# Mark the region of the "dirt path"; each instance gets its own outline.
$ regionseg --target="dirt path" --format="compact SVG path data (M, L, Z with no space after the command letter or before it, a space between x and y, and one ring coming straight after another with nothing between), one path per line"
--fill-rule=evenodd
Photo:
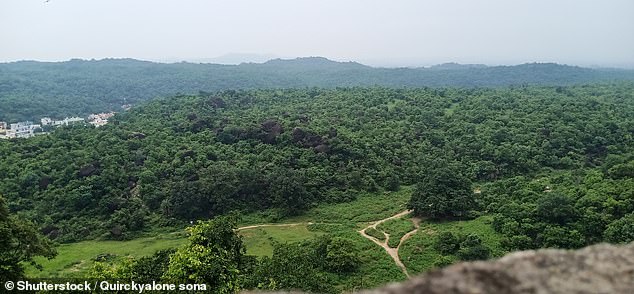
M310 225L314 224L311 222L306 222L304 223L297 223L277 224L262 224L246 226L237 228L236 231L258 228L263 227L286 227L295 226L306 225Z
M405 266L402 262L398 254L398 250L399 250L402 243L418 231L420 220L416 219L412 219L415 226L415 229L411 231L406 234L400 239L399 244L396 248L392 248L388 246L389 239L390 235L380 230L378 230L386 236L385 240L381 241L376 238L369 235L366 232L367 229L372 228L376 229L378 225L389 220L394 219L400 218L412 212L412 210L406 210L392 216L375 222L371 224L362 230L358 231L362 236L370 240L385 249L387 253L391 256L395 263L409 279L410 276Z
M371 236L366 233L366 229L372 228L376 229L381 223L394 219L400 218L410 214L413 210L406 210L387 218L376 221L372 223L362 230L358 231L361 235L385 249L387 253L391 256L395 263L409 279L410 276L406 267L402 262L398 254L400 247L404 242L418 231L420 222L420 219L415 218L411 219L414 224L415 229L402 236L397 247L393 248L389 247L388 244L390 235L380 230L377 230L385 235L385 240L381 241L376 238ZM301 223L271 224L265 224L251 225L237 228L236 230L238 231L263 227L287 227L307 225L313 224L313 222L305 222Z

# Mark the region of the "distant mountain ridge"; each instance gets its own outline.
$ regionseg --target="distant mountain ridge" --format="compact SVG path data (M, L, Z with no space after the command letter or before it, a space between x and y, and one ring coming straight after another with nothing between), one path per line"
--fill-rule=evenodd
M235 65L181 62L177 63L159 63L132 59L72 60L61 62L20 61L0 64L0 121L12 121L49 116L63 117L70 115L83 115L96 112L118 110L124 102L134 104L156 97L234 89L320 87L328 88L362 86L407 87L496 87L514 85L541 85L558 86L587 83L622 81L634 81L634 70L608 69L594 69L550 63L531 63L512 66L489 66L478 64L445 63L427 68L375 68L355 62L340 62L321 57L303 57L292 59L274 59L261 63L243 63Z

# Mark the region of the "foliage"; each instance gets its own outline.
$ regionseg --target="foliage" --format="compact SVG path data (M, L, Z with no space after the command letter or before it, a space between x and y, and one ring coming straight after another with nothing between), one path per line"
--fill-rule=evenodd
M410 274L421 273L437 267L442 267L459 261L458 251L452 254L447 254L440 252L437 248L437 243L439 236L449 233L453 234L461 246L467 235L476 235L481 240L481 244L490 250L490 258L500 257L508 252L501 247L501 242L504 236L494 230L491 225L492 216L482 216L477 218L469 220L447 221L437 222L425 221L421 223L418 232L401 245L399 252L401 259L407 268ZM458 246L458 250L463 248Z
M5 199L0 195L0 235L2 238L0 241L0 280L6 281L19 279L24 277L24 262L36 266L34 259L37 256L42 256L51 259L57 254L51 241L41 236L32 223L27 222L9 213Z
M451 86L466 87L516 85L522 84L549 85L577 84L587 82L622 80L634 80L634 72L625 70L598 70L551 64L527 64L509 67L455 67L437 66L432 68L400 69L373 68L352 62L340 63L317 57L291 60L274 60L261 64L228 65L183 63L163 64L130 59L74 60L53 63L26 61L0 64L0 113L0 120L14 121L23 120L38 120L43 116L62 118L66 116L83 115L111 110L120 111L123 103L135 104L159 96L169 96L181 93L194 94L200 91L214 92L229 89L284 88L364 86L379 85L393 87ZM567 89L561 88L562 93L567 93Z
M628 241L626 215L634 210L634 181L630 178L611 179L599 169L585 170L553 172L530 179L523 177L515 177L488 184L482 190L486 204L490 210L496 214L492 227L507 237L502 243L508 250L531 249L547 247L562 248L578 248L601 241L618 242ZM620 236L620 228L624 229L624 234ZM610 168L604 167L606 171Z
M489 258L491 251L489 248L482 244L482 240L478 235L474 234L468 234L460 244L460 248L457 253L457 255L460 259L469 261L476 260L485 260Z
M457 237L451 232L446 231L437 235L434 247L437 251L444 255L454 254L460 247L460 243Z
M164 250L160 250L149 256L145 256L137 258L131 257L124 258L118 262L111 264L104 261L96 261L86 276L94 279L115 281L119 279L123 279L143 283L150 283L153 281L160 281L167 270L170 262L170 256L176 251L173 249L168 249Z
M290 289L300 289L306 291L324 293L336 292L333 286L338 275L345 275L357 270L360 262L358 250L354 242L348 239L326 235L315 239L292 243L279 243L275 244L272 257L263 257L255 267L253 272L248 274L248 278L245 285L246 288L257 288L269 290Z
M413 209L416 215L437 219L451 217L465 217L468 211L475 208L475 202L470 180L463 175L464 169L457 165L444 162L436 164L433 168L428 169L423 173L422 178L418 184L410 200L409 207Z
M519 210L532 211L548 185L523 186L513 183L524 176L526 184L538 173L548 175L550 170L576 170L591 169L601 173L601 181L608 183L628 183L627 168L632 161L633 139L629 132L634 110L631 83L566 87L518 87L499 89L406 89L360 88L231 91L195 96L181 96L154 100L115 117L110 124L97 129L79 126L57 129L53 134L24 140L0 140L0 177L0 192L7 197L11 211L38 224L46 235L60 242L99 238L129 239L152 227L181 225L238 210L247 213L267 211L273 220L288 215L297 215L318 204L347 202L376 188L388 189L395 177L404 186L418 183L413 203L422 210L431 205L439 216L470 215L472 210L503 214L515 204L528 206ZM585 243L601 242L606 225L628 212L628 201L602 188L613 200L605 209L590 202L577 203L566 213L577 219L543 220L548 224L574 228L585 237ZM491 189L484 184L482 194L467 196L467 181L482 183L494 181L509 187ZM457 198L431 195L428 190L448 186L452 178L461 188L440 190L457 194ZM367 213L361 208L355 221L376 220L376 212ZM527 215L504 222L510 231L514 223L529 225L521 219L538 216ZM386 214L396 208L388 198L403 196L399 191L387 195ZM433 174L449 174L444 182L431 186ZM323 212L320 220L337 219L340 211ZM534 241L526 245L535 249L540 243L535 232L527 235ZM594 225L579 226L581 219ZM547 208L540 218L548 217ZM569 198L574 194L558 193Z
M629 214L613 222L608 225L605 231L605 239L610 242L617 243L626 243L634 241L634 214Z
M326 267L329 271L339 273L345 273L354 271L358 268L360 260L354 244L351 240L340 238L333 238L327 246L325 259L326 263Z
M163 275L164 280L180 283L205 283L214 293L233 293L239 289L239 270L245 250L240 236L236 234L235 229L236 222L233 217L222 216L210 221L202 222L188 229L190 234L188 244L178 249L169 259L169 264Z
M350 240L358 251L359 267L343 274L348 264L346 255L336 254L345 262L326 263L327 244L305 246L320 249L320 266L308 265L300 270L310 278L303 289L343 291L405 278L382 249L357 234L359 222L369 222L400 212L413 189L410 205L421 214L439 218L423 224L419 232L403 244L399 253L410 272L416 273L457 260L479 258L499 256L508 250L548 247L573 248L604 241L621 242L631 241L630 226L634 203L634 180L631 172L634 161L634 92L631 82L560 87L517 86L505 88L390 89L377 87L368 88L236 90L156 99L115 116L109 125L97 129L80 126L56 129L52 134L25 140L0 140L0 192L7 197L9 210L18 218L36 223L43 234L60 242L99 238L125 240L162 227L181 227L191 222L214 218L237 210L256 219L315 222L308 229ZM236 254L222 253L213 244L195 244L174 254L174 276L181 278L192 273L196 279L226 278L236 285L281 289L295 286L281 270L292 266L291 259L312 260L316 254L295 246L264 261L245 256L234 262ZM115 262L130 263L121 268L122 274L131 273L135 260L125 261L127 253L113 250L95 251L77 254L83 257L58 264L67 271L85 268L85 262L102 253L116 254ZM475 233L482 242L467 242L451 255L444 255L434 245L437 233L451 232L459 239ZM226 264L227 272L211 267L217 259ZM266 272L260 263L277 266L277 273ZM192 260L204 260L202 264L176 267ZM397 181L404 188L390 193ZM319 286L324 281L335 287Z
M384 233L383 232L371 227L365 230L365 232L366 234L375 238L380 241L382 241L386 239L386 237Z

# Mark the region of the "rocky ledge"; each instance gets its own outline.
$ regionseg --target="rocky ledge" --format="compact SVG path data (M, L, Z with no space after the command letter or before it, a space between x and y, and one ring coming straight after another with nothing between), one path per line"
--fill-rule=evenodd
M634 243L623 246L600 244L573 251L550 249L516 252L494 261L462 263L430 272L399 284L393 284L365 293L421 293L464 294L503 293L508 294L576 293L634 293Z

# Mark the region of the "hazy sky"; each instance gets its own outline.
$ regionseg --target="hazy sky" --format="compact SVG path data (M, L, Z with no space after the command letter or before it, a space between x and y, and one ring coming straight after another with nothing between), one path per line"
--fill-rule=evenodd
M0 0L0 62L25 59L53 61L80 58L126 57L150 60L190 60L216 57L230 53L268 54L281 57L322 56L338 60L354 60L369 64L385 66L424 65L447 62L499 64L515 64L527 62L557 62L566 64L634 67L634 0L383 0L144 0L49 0Z

